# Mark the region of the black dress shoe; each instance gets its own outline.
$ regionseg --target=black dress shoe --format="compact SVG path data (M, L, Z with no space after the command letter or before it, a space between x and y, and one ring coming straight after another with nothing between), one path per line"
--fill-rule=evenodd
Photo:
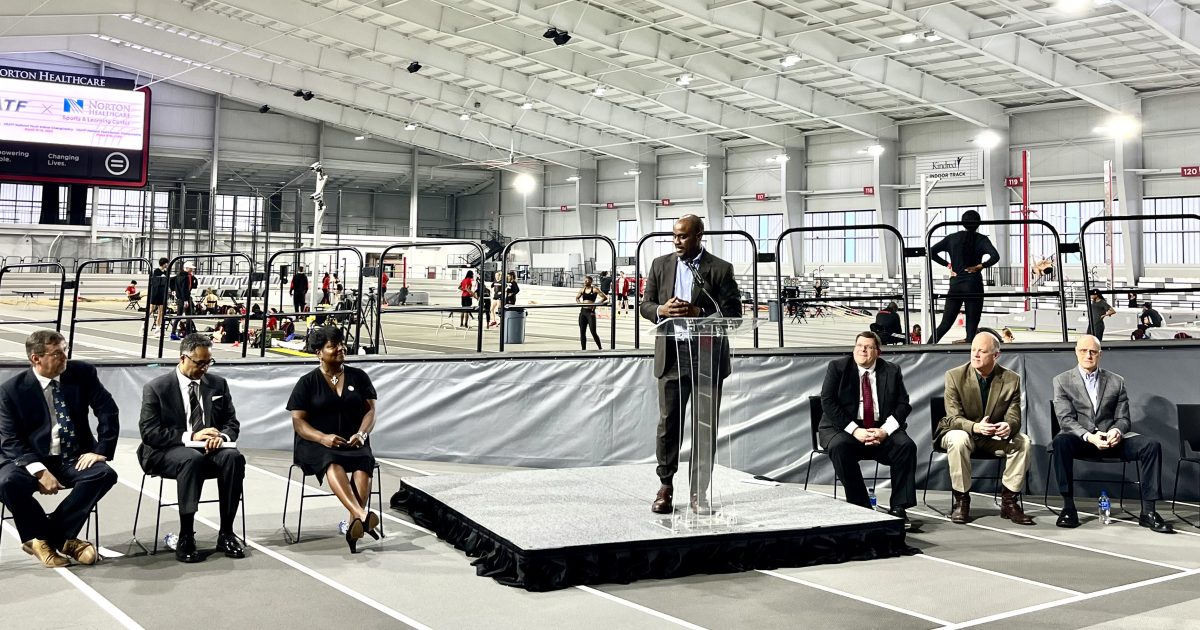
M200 562L204 559L197 551L196 543L194 533L179 535L175 551L175 556L178 561L186 563L195 563Z
M1064 508L1061 512L1056 522L1056 526L1062 528L1076 528L1080 526L1080 523L1076 509L1068 509Z
M658 514L670 514L673 510L673 487L669 485L662 485L656 495L656 497L651 506L651 511Z
M1139 526L1148 528L1157 533L1174 533L1172 526L1165 522L1156 511L1146 513L1142 513L1139 517Z
M245 557L244 547L236 535L229 533L223 533L218 536L216 547L217 551L223 553L226 557L240 559Z

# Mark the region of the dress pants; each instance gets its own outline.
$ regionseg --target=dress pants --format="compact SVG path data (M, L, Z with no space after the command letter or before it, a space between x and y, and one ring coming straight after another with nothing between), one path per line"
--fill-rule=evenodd
M47 515L34 495L38 492L38 480L24 468L11 462L0 465L0 500L12 515L23 542L35 539L45 540L55 549L61 548L64 542L78 537L93 507L117 482L117 472L103 462L99 462L82 471L75 470L73 459L65 461L58 457L43 459L43 464L58 480L60 484L71 490L54 511Z
M1005 460L1002 483L1005 488L1015 493L1023 492L1028 465L1028 456L1031 445L1029 438L1021 433L1014 434L1009 440L996 439L955 429L948 432L943 436L941 445L947 452L952 489L963 494L970 490L972 478L972 453L976 450L1002 454Z
M1102 450L1075 435L1067 433L1059 433L1053 440L1055 470L1061 495L1073 496L1074 481L1073 466L1075 459L1081 457L1115 459L1125 462L1137 462L1141 480L1140 489L1142 501L1158 501L1162 499L1160 478L1162 454L1160 443L1152 439L1139 435L1122 439L1115 448Z
M693 395L693 375L699 367L696 363L697 352L694 343L689 350L688 342L679 343L668 341L668 352L678 352L682 359L669 368L658 381L658 392L660 419L657 431L656 454L658 464L656 472L663 485L672 485L672 480L678 469L682 425L685 411L691 409L692 455L689 467L689 488L693 496L707 493L712 465L715 461L722 381L717 378L713 404L709 406L708 401L690 401ZM699 476L700 468L695 461L700 450L695 446L706 441L710 444L709 465L705 475ZM712 354L714 364L711 368L715 380L720 355L719 348ZM707 427L708 434L704 436L697 434L700 427Z
M916 505L915 475L917 446L904 430L897 430L879 445L867 447L845 431L840 432L827 444L826 451L845 489L847 503L870 508L869 495L858 463L863 460L873 460L889 466L892 486L890 507L905 509Z
M245 468L245 457L236 448L222 448L207 454L201 450L180 445L155 454L147 464L146 473L176 480L180 514L193 514L198 510L203 484L206 479L217 478L220 511L221 531L230 533L242 493Z
M962 297L963 294L982 294L984 290L983 279L979 273L968 274L961 280L956 276L951 279L942 317L934 335L935 344L951 329L961 309L965 312L965 326L967 343L971 343L977 331L984 303L984 297Z

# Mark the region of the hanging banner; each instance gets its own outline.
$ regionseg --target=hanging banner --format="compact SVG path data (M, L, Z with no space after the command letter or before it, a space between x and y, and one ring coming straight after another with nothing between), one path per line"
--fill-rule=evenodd
M915 159L915 172L918 179L920 175L925 175L945 181L979 181L983 180L982 163L982 151L965 151L953 153L917 155Z

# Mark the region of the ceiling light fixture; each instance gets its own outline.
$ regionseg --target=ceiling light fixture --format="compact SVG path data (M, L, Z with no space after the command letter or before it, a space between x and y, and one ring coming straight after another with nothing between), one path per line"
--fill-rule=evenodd
M636 176L641 174L641 171L637 169L632 169L625 171L623 174L627 176Z
M293 96L296 97L301 97L304 95L304 91L300 89L298 89L294 91Z
M364 134L356 136L354 139L356 141L362 141L366 140L370 138L370 134Z
M470 114L465 112L464 112L459 115L459 120L464 121L466 121L470 119Z
M791 159L785 154L779 154L768 159L768 162L773 162L783 164Z
M417 129L418 125L415 123L410 122L405 125L404 130L407 131L413 131Z
M555 27L551 26L543 33L542 37L548 39L552 39L558 35L558 31Z
M797 64L801 61L801 56L794 54L789 54L781 59L780 63L782 67L789 68Z
M998 133L989 129L990 130L984 130L977 134L973 141L976 145L985 150L989 150L999 145L1002 139Z
M576 175L573 175L566 178L566 181L571 182L578 182L580 179L580 177Z
M570 41L571 37L566 31L561 31L553 38L553 42L558 46L562 46L566 44Z
M911 33L905 33L898 38L898 43L905 45L915 43L919 38L917 34Z
M870 145L858 151L859 154L867 154L876 157L881 155L885 152L885 148L880 145L876 144L874 145Z
M422 65L418 62L413 60L407 67L407 72L411 73L415 73L422 69Z
M592 95L598 97L603 97L606 92L606 88L602 85L598 85L593 89Z
M534 104L530 101L526 101L521 104L520 108L523 110L530 110L534 108Z
M1128 115L1117 115L1112 117L1103 125L1093 128L1094 132L1106 135L1116 139L1126 139L1135 136L1138 132L1140 128L1140 124L1136 118Z
M922 36L924 40L931 43L939 41L943 38L933 31L932 30L925 32Z
M676 78L676 82L678 85L686 87L692 82L693 76L689 73L684 73Z
M526 173L522 173L517 175L513 182L513 188L523 195L527 195L533 192L537 184L536 180L530 175Z
M709 168L709 164L706 162L701 162L690 166L689 168L695 170L704 170Z
M305 101L311 101L314 97L314 96L313 92L309 91L305 91L304 93L303 91L302 99Z

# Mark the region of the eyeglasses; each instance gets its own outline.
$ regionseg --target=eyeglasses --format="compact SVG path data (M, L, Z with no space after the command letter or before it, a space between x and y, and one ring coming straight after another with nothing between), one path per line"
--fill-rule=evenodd
M52 352L44 352L37 356L56 358L67 358L67 353L62 349Z
M214 359L209 359L205 361L198 361L188 355L184 354L183 357L188 359L194 363L199 367L207 369L218 362Z

